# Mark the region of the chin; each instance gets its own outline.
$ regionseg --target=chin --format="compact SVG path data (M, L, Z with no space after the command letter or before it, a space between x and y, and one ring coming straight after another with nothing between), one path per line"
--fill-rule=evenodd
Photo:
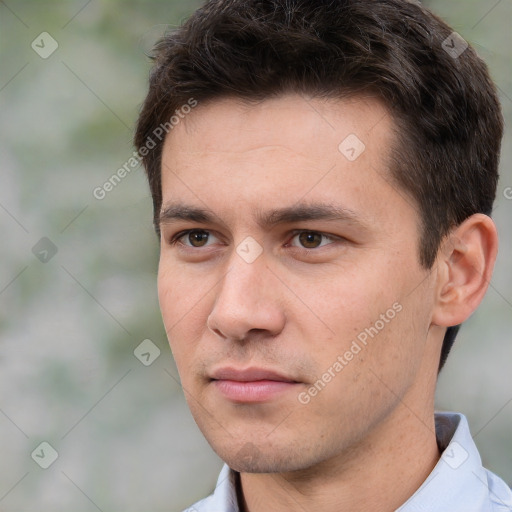
M267 442L259 446L251 442L247 442L241 446L238 450L233 451L234 446L225 447L211 446L217 454L232 469L239 472L250 473L280 473L301 470L308 464L304 459L304 454L295 453L288 447L278 448Z

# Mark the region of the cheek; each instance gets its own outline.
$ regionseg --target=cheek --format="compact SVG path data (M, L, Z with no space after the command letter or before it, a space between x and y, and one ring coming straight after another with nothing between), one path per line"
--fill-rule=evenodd
M175 309L176 305L175 296L176 290L179 290L179 284L176 280L177 276L164 265L160 263L158 271L157 286L159 304L165 322L176 314Z
M328 276L310 275L308 279L297 279L293 286L298 296L306 298L305 302L311 308L308 315L311 321L306 321L303 305L295 310L295 322L301 326L303 338L309 345L305 350L311 350L311 344L315 345L314 356L318 374L327 371L341 357L342 370L335 375L344 374L352 380L369 371L369 367L388 371L394 375L394 368L406 366L410 358L417 359L420 349L417 338L422 336L425 322L418 318L418 302L425 301L416 293L411 295L407 285L411 279L406 270L400 275L391 275L384 264L375 261L375 265L365 265L349 271L339 267Z
M160 308L167 328L179 329L189 322L182 321L186 319L198 314L201 307L202 300L209 288L205 283L198 282L198 278L185 271L178 265L168 262L160 262L157 283Z
M312 274L308 278L301 277L291 286L298 297L309 307L309 317L313 320L309 327L313 332L320 327L325 334L323 338L326 346L341 350L361 333L378 321L381 315L386 313L400 297L396 282L387 284L383 276L386 272L376 266L372 269L367 266L349 270L341 264L324 275ZM304 326L305 318L304 304L299 304L295 309L297 314L296 321ZM391 311L389 317L395 312Z
M205 300L205 291L203 287L194 286L194 282L175 266L161 264L159 267L157 284L158 288L158 296L163 322L172 352L177 365L181 373L183 366L187 366L187 361L194 355L194 348L199 341L206 325Z

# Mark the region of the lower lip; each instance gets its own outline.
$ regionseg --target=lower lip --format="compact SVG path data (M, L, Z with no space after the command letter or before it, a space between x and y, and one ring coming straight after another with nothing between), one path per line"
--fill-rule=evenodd
M277 395L293 388L298 383L292 382L287 382L267 380L262 380L246 382L227 380L214 380L213 383L218 390L228 399L238 402L263 402L269 400Z

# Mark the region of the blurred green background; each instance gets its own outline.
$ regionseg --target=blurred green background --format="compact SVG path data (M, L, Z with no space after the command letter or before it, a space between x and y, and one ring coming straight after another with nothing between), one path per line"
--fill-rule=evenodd
M178 512L212 491L222 462L210 449L188 412L163 328L156 295L157 243L151 224L151 199L142 169L133 170L101 200L92 195L132 156L133 125L146 91L150 63L145 54L166 28L178 25L199 5L199 1L39 1L0 0L0 233L0 511ZM510 331L512 324L512 198L512 175L511 138L508 130L504 142L495 220L501 233L500 252L492 284L482 305L462 329L438 385L437 408L466 413L485 465L512 484L512 347ZM508 1L469 0L451 1L424 1L475 47L488 64L500 91L505 117L510 122L512 109L511 34L512 4ZM148 338L162 353L147 367L134 356L135 348ZM57 451L58 459L45 470L39 464L53 453L40 442L47 442Z

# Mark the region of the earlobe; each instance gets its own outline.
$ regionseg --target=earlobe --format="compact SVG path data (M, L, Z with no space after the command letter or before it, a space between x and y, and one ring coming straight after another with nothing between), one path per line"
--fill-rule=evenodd
M438 283L432 320L434 324L447 327L460 324L466 320L476 309L485 295L491 278L498 249L498 239L495 225L491 218L483 214L474 214L450 232L439 251L437 260L438 270Z

